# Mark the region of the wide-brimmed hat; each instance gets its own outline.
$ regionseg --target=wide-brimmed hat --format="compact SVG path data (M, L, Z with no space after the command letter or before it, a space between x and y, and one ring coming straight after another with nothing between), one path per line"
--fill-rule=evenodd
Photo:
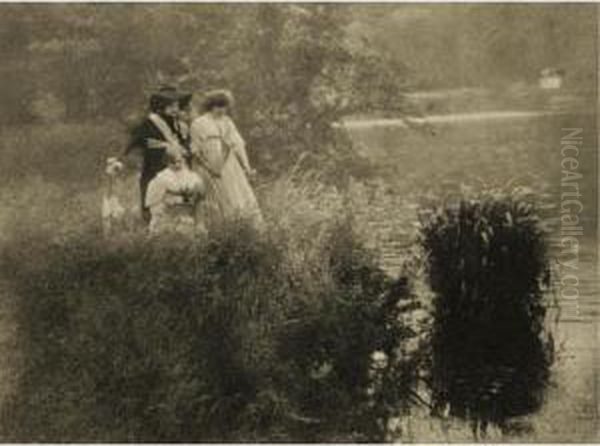
M181 91L174 86L168 85L164 85L159 87L156 91L151 94L150 99L150 104L159 104L163 106L169 105L176 102L182 107L185 107L191 101L192 95L191 93Z

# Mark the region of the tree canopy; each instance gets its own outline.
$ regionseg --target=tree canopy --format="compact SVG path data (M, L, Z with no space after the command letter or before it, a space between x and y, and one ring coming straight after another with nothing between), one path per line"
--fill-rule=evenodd
M354 21L353 32L366 38L375 46L392 54L392 59L406 64L412 83L422 88L442 88L486 86L516 82L535 82L541 70L548 67L563 68L571 85L583 85L594 90L597 51L596 46L597 9L595 5L555 4L428 4L389 4L376 7L363 5L355 7L355 15L362 18Z

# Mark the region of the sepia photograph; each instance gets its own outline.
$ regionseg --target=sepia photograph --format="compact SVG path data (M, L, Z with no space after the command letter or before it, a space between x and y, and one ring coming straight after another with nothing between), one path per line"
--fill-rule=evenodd
M0 3L0 443L600 443L600 317L598 246L598 60L600 11L597 3L186 3Z

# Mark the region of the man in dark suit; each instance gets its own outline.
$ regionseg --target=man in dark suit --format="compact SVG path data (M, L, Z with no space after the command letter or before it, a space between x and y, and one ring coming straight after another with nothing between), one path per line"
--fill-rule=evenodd
M184 133L178 121L180 106L189 102L191 95L178 91L175 87L165 86L150 96L150 114L133 130L131 140L126 150L126 154L137 148L141 149L142 157L142 170L140 180L141 206L143 220L148 224L151 218L150 211L145 202L146 193L149 182L167 165L166 152L179 152L188 159L190 150L187 137Z

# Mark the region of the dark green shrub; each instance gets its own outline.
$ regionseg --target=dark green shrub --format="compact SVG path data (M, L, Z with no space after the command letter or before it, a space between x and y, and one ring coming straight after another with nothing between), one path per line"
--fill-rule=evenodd
M345 227L332 231L318 264L308 264L302 272L289 268L284 234L274 230L262 235L242 223L212 232L208 239L191 241L173 236L153 240L132 232L105 243L97 230L89 230L44 243L23 237L5 249L2 268L11 274L18 298L19 339L25 362L20 384L10 408L5 438L23 441L124 441L147 442L176 441L281 441L346 438L380 439L388 417L403 410L404 386L410 375L409 358L402 356L402 344L411 334L399 324L397 301L411 297L406 280L391 285ZM374 368L372 354L379 349L390 357L385 368Z
M520 199L507 196L484 195L475 199L463 199L456 206L438 206L421 228L421 243L428 257L428 274L431 287L435 294L433 309L434 322L431 336L432 360L430 371L434 406L438 410L449 407L451 415L469 419L484 432L488 422L504 426L507 419L531 413L540 407L549 376L550 345L542 339L546 304L544 290L549 284L549 270L545 237L539 228L534 206Z

